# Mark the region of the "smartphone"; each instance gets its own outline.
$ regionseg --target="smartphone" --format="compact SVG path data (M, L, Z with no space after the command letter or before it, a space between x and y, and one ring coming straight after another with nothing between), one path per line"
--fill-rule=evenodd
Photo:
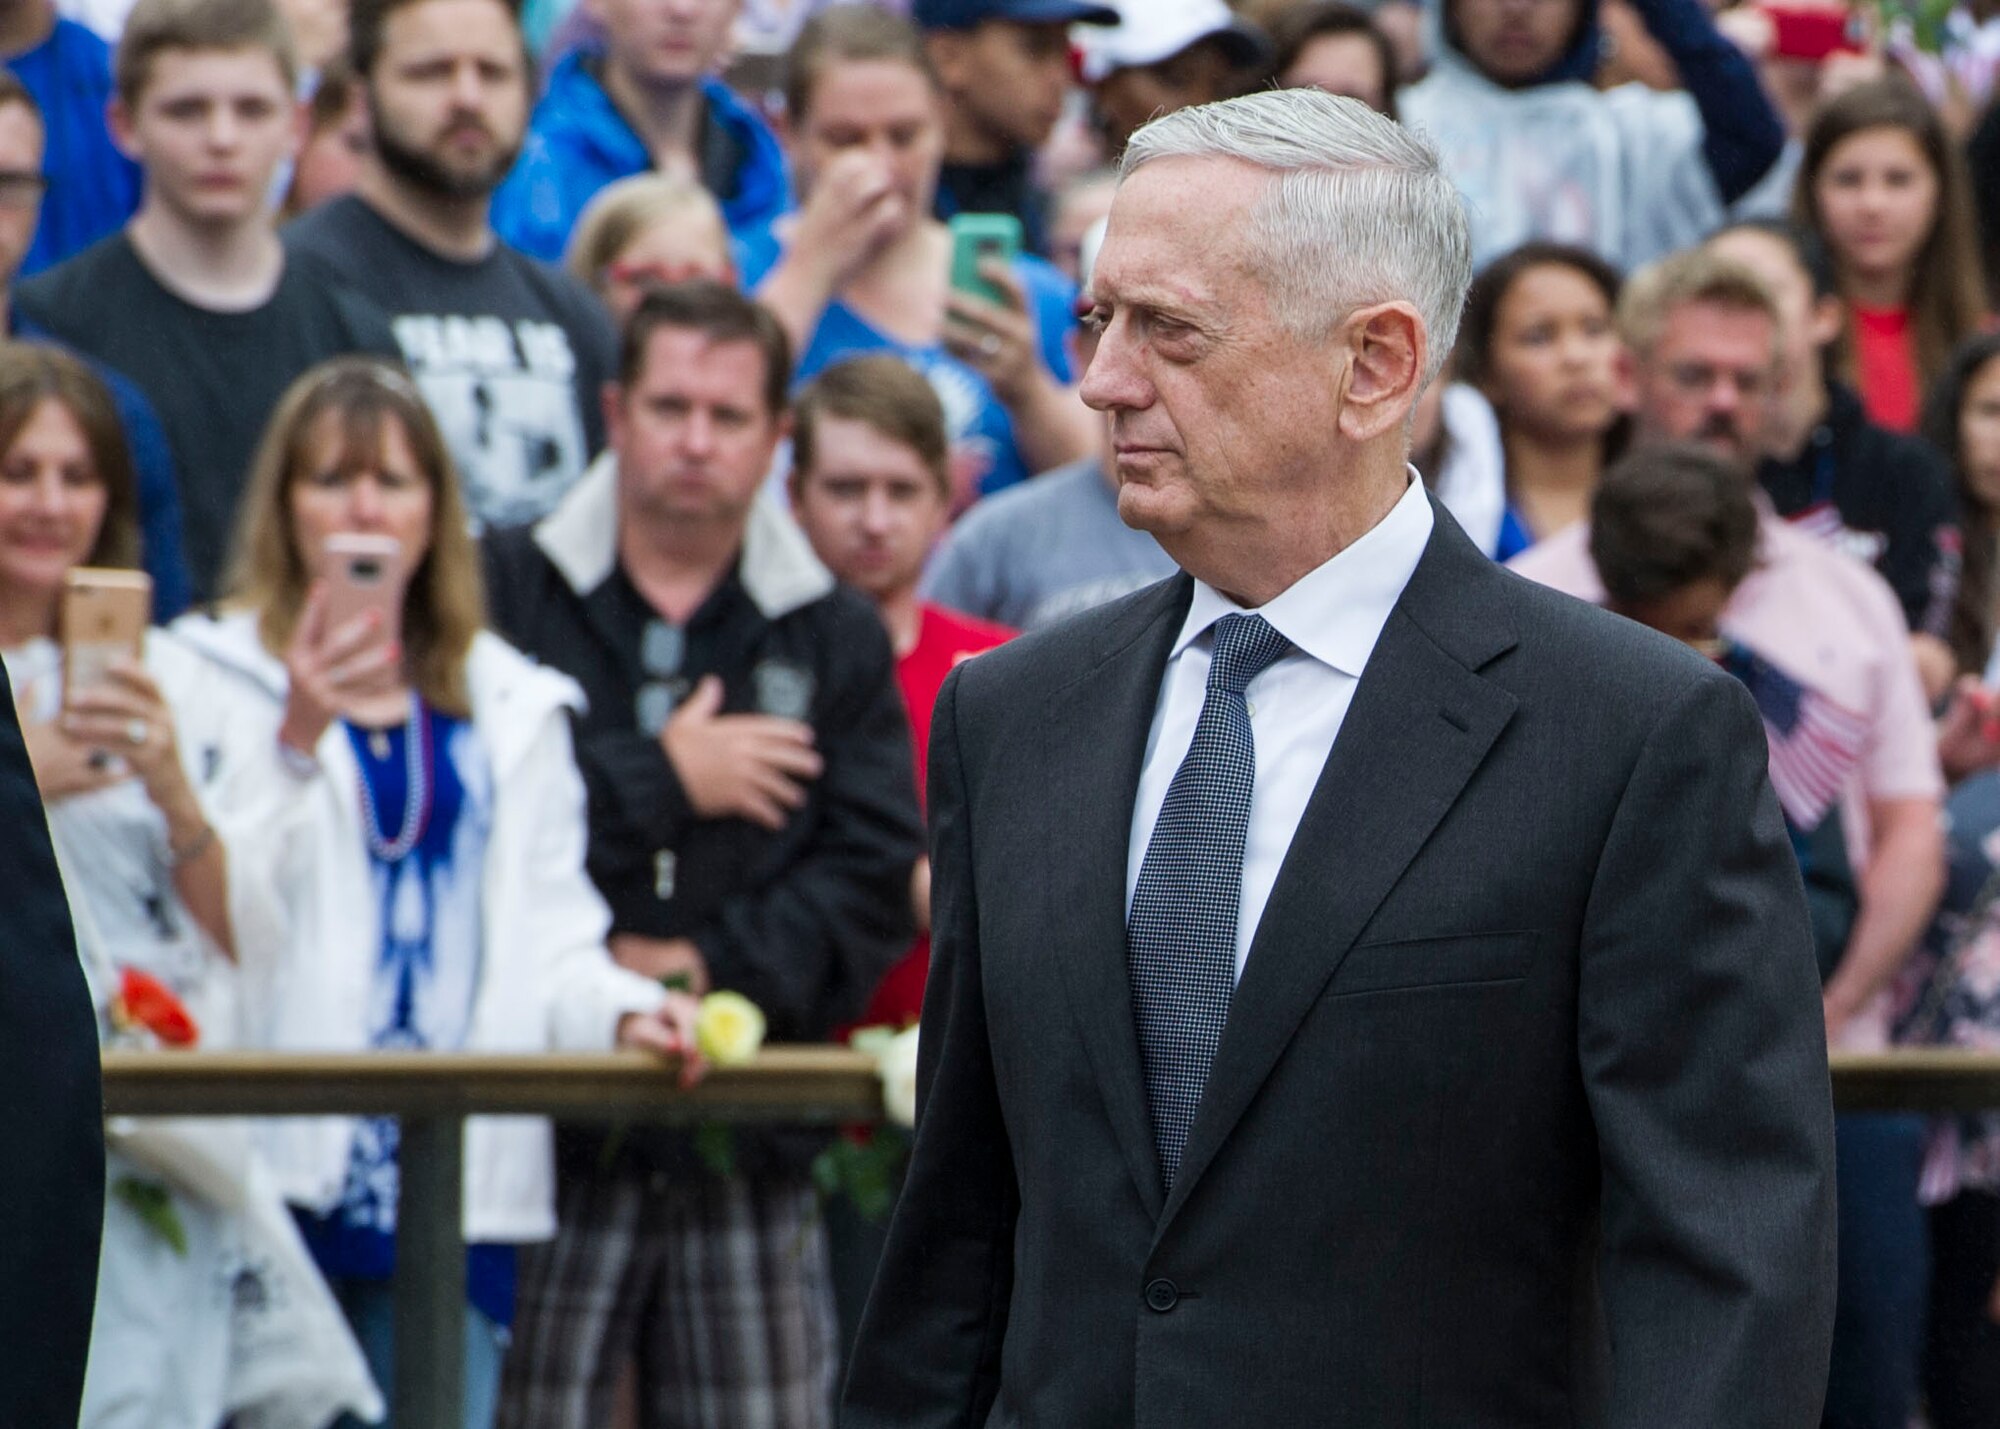
M948 224L952 239L950 282L952 289L1000 305L1007 301L1004 295L980 274L980 265L989 258L1011 265L1019 255L1023 240L1022 224L1014 215L1003 213L961 213L951 217Z
M76 692L104 682L110 664L119 659L139 660L151 614L152 582L144 572L80 567L66 572L59 611L59 631L63 652L63 693L66 706Z
M1845 9L1816 6L1767 5L1762 8L1773 26L1772 57L1811 62L1823 61L1835 53L1859 53L1861 48L1852 33L1855 27L1854 17Z
M337 533L326 538L324 545L327 598L327 632L331 634L368 611L381 615L381 628L387 639L399 632L406 571L402 546L394 537L359 533Z

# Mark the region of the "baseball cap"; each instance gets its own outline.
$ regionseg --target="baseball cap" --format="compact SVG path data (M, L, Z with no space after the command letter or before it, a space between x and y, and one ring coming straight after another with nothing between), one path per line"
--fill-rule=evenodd
M1085 83L1097 83L1115 70L1153 65L1172 57L1203 39L1218 40L1233 66L1241 67L1263 62L1269 55L1269 44L1260 30L1237 17L1223 0L1130 0L1119 23L1115 27L1078 31L1071 37L1081 54L1081 73Z
M1114 6L1085 0L914 0L910 16L921 29L970 29L989 19L1031 24L1050 23L1102 26L1118 24L1119 14ZM1142 7L1153 0L1127 0Z

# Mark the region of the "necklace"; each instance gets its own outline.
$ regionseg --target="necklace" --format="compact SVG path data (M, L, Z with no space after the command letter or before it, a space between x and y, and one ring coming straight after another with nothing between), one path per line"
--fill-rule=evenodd
M385 839L370 780L365 773L359 782L365 836L370 853L382 863L395 863L408 856L423 835L432 803L430 731L419 696L412 690L405 730L406 787L403 814L396 839ZM387 758L388 736L380 730L370 732L370 750L379 758Z

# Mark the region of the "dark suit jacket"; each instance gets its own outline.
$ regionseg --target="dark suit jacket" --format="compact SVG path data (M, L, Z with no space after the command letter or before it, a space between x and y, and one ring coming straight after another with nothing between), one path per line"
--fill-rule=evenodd
M8 1168L0 1177L0 1424L10 1429L66 1429L77 1421L92 1320L104 1199L103 1117L97 1032L38 790L26 755L4 671L0 671L0 960L0 1141Z
M1739 684L1680 645L1490 566L1441 510L1427 551L1382 633L1262 916L1172 1195L1161 1193L1131 1012L1123 908L1129 825L1150 719L1192 586L1185 576L964 664L939 697L931 748L935 953L924 1017L916 1150L846 1385L845 1426L1147 1427L1816 1426L1828 1362L1833 1288L1832 1118L1817 983L1798 874L1765 773L1766 737Z

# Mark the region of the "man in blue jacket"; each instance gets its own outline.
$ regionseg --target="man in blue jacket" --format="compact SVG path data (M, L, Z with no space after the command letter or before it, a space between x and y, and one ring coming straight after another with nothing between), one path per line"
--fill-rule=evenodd
M494 196L493 222L501 238L536 257L559 260L580 213L598 191L615 180L654 169L680 171L697 178L716 197L733 236L765 225L791 207L790 186L779 142L761 118L714 76L726 50L740 0L700 0L692 5L661 0L597 0L594 9L606 35L603 47L573 52L559 61L533 114L519 162Z

